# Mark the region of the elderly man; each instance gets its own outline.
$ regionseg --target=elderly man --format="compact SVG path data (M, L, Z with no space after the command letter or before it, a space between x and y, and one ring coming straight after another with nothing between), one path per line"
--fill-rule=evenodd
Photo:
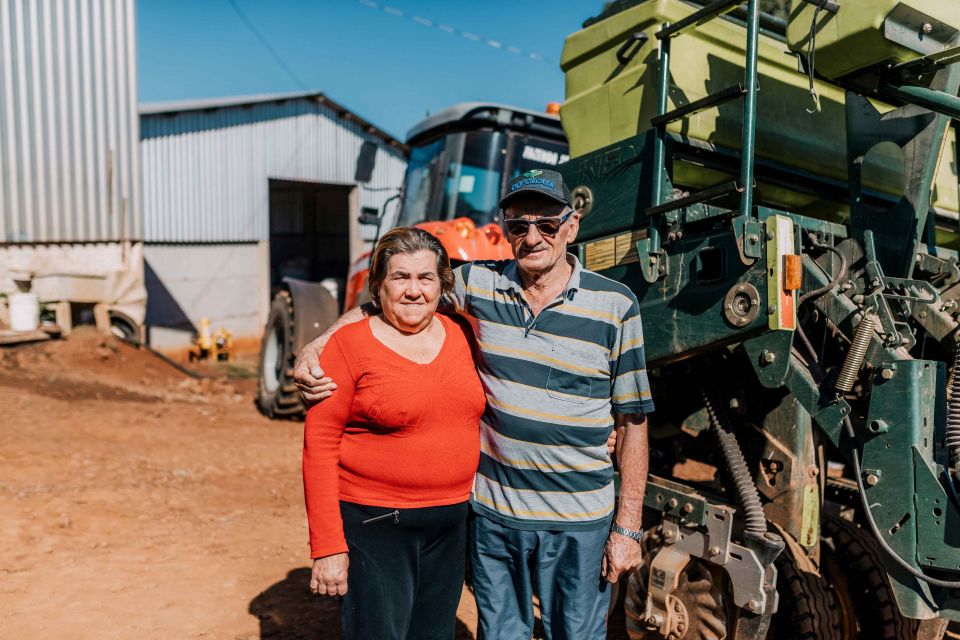
M534 620L532 594L537 592L547 638L604 639L610 590L607 586L641 561L641 514L647 472L648 452L645 413L654 410L646 374L639 304L628 287L584 269L567 248L577 236L580 215L571 208L571 197L559 172L533 169L511 180L501 201L504 230L516 257L513 261L468 263L456 269L455 311L470 320L478 340L478 370L486 390L487 408L481 423L481 456L472 495L471 559L481 636L486 640L530 638ZM307 401L323 400L336 386L317 369L317 355L327 336L341 324L362 318L360 310L353 310L302 352L295 368L297 381ZM616 513L612 463L605 443L615 427L621 480L619 507Z

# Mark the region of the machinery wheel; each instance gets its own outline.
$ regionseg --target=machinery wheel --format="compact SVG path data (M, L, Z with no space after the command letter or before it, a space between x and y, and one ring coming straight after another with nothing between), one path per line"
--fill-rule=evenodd
M841 630L840 610L832 589L819 574L815 566L798 545L789 542L777 560L779 605L767 636L768 640L848 640ZM677 640L720 640L733 636L733 616L728 584L721 569L712 569L698 560L691 560L685 569L674 595L682 605L687 624L684 634L671 636ZM659 640L663 637L657 631L648 629L643 619L646 603L646 567L642 565L629 576L624 606L627 632L631 640Z
M292 298L288 291L282 290L274 298L268 317L261 347L258 375L258 387L257 406L264 415L273 418L301 419L304 415L305 407L293 380L293 364L295 356L293 352L294 320L294 312Z
M123 340L127 340L140 341L140 332L138 327L135 322L125 315L117 311L109 311L110 330L111 334Z
M782 532L787 544L775 562L778 571L777 588L779 598L778 609L774 616L767 636L768 640L847 640L847 636L843 636L839 609L834 592L801 547Z
M859 640L916 640L920 623L901 614L894 598L888 576L884 568L882 552L869 535L852 522L827 514L823 514L822 528L824 560L823 567L826 578L833 584L837 592L847 638Z
M686 620L685 631L680 635L670 636L678 640L721 640L732 636L727 607L728 600L722 587L717 584L715 573L703 563L692 558L681 575L677 588L673 593L683 610ZM663 638L658 631L648 629L643 620L646 604L646 587L648 567L642 563L638 568L631 572L627 584L624 606L626 617L626 630L630 640L659 640Z

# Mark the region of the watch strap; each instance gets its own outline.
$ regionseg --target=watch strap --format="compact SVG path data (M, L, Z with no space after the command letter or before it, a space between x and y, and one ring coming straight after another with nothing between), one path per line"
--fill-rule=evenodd
M642 529L638 531L634 531L621 527L616 524L612 524L611 531L632 539L639 542L642 541L643 531Z

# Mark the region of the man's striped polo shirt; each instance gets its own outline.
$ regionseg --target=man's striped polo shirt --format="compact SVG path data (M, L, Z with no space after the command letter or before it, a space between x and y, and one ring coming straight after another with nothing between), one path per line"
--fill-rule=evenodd
M455 298L458 312L470 319L479 347L478 370L487 395L487 407L481 422L481 457L472 502L477 512L514 528L565 530L606 526L614 507L613 468L605 444L614 424L612 413L629 414L647 413L654 409L646 373L641 321L637 299L626 286L582 268L578 260L570 255L573 271L565 290L535 318L524 296L516 261L480 262L463 265L456 270Z

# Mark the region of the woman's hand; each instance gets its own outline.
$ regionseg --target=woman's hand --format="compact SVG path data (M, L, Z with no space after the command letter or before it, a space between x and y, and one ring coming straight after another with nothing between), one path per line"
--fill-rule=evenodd
M349 562L348 553L340 553L329 556L314 559L311 574L310 588L313 593L319 595L345 595L347 591L347 583Z

